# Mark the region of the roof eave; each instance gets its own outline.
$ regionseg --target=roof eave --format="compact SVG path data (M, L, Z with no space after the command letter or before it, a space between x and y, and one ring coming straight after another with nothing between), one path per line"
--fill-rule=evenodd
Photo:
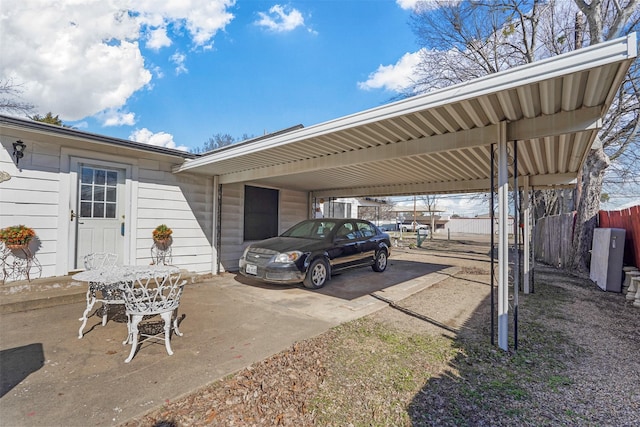
M129 140L120 139L78 130L71 128L62 127L46 123L4 115L0 115L0 127L29 131L42 134L53 134L71 139L87 141L94 143L119 146L125 148L148 152L152 152L184 159L193 159L199 157L199 155L181 150L174 149L147 144Z
M631 35L570 52L557 57L553 57L531 63L438 90L399 101L287 133L237 147L233 146L223 152L210 154L187 162L175 168L174 172L197 172L201 168L209 168L216 163L264 150L366 124L385 118L391 118L465 100L479 97L490 93L509 90L523 85L583 71L597 66L630 59L636 57L637 51L635 33Z

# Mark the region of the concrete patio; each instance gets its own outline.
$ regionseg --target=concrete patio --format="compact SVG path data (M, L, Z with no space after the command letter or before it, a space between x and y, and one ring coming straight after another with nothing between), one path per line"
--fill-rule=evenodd
M180 307L182 337L172 338L173 356L168 356L162 343L145 341L130 364L124 363L130 347L122 344L126 334L125 318L116 314L103 328L97 315L90 316L83 339L78 339L79 318L85 307L84 300L25 311L4 310L0 315L0 365L1 381L0 410L3 426L59 426L116 425L193 391L285 349L295 342L315 336L337 325L363 316L385 307L385 303L371 296L374 292L391 301L399 301L455 273L455 266L422 263L419 256L409 251L396 251L386 273L376 274L369 268L354 270L335 277L323 290L312 291L296 286L272 286L249 282L233 274L227 273L200 282L187 285Z

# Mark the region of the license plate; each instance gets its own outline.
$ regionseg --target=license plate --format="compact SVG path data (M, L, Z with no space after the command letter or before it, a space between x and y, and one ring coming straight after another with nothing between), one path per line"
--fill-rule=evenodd
M247 274L257 275L257 266L252 264L247 264L245 270Z

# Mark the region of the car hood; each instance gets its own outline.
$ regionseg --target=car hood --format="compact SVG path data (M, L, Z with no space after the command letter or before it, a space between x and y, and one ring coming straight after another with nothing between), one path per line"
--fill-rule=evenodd
M309 252L323 248L327 246L327 240L286 237L275 237L251 244L251 248L261 248L268 249L280 252L287 252L297 250L303 252Z

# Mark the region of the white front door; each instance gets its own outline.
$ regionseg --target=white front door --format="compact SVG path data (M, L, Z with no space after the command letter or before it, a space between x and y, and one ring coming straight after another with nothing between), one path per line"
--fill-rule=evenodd
M71 216L75 215L76 233L76 245L75 268L83 268L83 259L86 254L97 252L105 252L116 253L120 265L123 260L125 237L125 204L125 171L117 168L79 163L77 171L78 181L76 211Z

